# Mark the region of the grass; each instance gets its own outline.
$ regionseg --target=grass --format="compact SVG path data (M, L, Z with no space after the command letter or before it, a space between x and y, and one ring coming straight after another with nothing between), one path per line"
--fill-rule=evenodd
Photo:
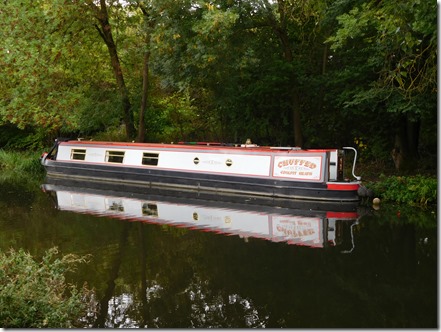
M381 175L378 181L366 185L371 188L379 196L385 201L414 206L425 206L437 204L437 178L432 176L417 175L409 176L389 176Z
M0 166L1 178L17 178L19 179L25 177L35 178L36 177L41 178L44 174L44 169L40 162L40 153L32 152L24 152L12 151L0 150Z

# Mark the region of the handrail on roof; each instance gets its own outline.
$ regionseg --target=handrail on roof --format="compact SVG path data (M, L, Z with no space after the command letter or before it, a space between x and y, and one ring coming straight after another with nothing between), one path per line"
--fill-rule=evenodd
M343 149L347 150L351 150L355 152L354 157L352 169L352 174L355 179L359 181L361 180L361 176L359 176L355 175L355 168L357 156L357 150L355 148L351 147L343 147Z

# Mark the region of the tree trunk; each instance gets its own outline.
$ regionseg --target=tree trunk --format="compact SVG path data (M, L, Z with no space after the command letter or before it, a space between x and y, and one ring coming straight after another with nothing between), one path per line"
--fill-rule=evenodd
M294 138L295 146L300 147L304 146L303 145L303 137L301 123L301 114L300 99L299 95L298 90L297 88L294 88L292 94L292 102L293 116L293 120Z
M117 48L112 35L107 8L105 0L100 0L100 7L98 7L91 1L87 2L94 11L97 19L101 27L96 26L97 30L107 46L111 61L112 66L121 98L123 110L123 117L126 130L126 135L128 140L132 140L135 136L135 130L132 110L127 87L126 87L117 51Z
M280 20L278 23L274 16L271 16L271 25L275 33L280 40L282 47L283 56L286 62L291 63L293 62L293 55L290 41L286 25L286 18L287 16L285 12L286 10L284 1L278 0L278 9ZM291 103L292 117L293 121L294 139L294 145L301 147L303 144L303 138L301 120L301 114L300 95L298 91L298 86L295 73L292 73L292 79L291 81L293 85Z
M409 121L408 119L407 124L407 138L409 146L409 153L411 158L416 161L419 159L419 154L418 150L419 142L419 136L420 132L421 122L420 120L414 121Z
M145 115L147 108L148 93L149 79L149 58L150 54L147 50L144 55L143 74L142 98L139 117L138 136L138 142L144 142L145 138Z
M301 147L303 144L303 138L301 122L301 114L300 97L296 80L295 73L292 73L292 83L294 86L292 90L291 106L292 112L293 125L294 135L294 145ZM284 59L289 63L293 63L293 56L292 51L287 33L287 31L280 28L276 29L276 33L279 37L282 45Z
M420 125L419 121L415 122L409 121L406 115L402 115L399 121L398 130L395 136L395 144L393 149L391 153L396 169L404 172L416 169L418 164L418 151L419 129Z

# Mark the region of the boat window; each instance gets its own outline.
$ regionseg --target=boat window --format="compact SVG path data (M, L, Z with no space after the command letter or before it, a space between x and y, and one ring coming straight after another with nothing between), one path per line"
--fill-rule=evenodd
M84 149L72 149L71 152L71 160L85 160L86 150Z
M148 203L144 203L142 207L142 214L145 216L157 217L158 215L158 209L156 204Z
M158 165L158 161L159 155L158 153L143 153L142 164L145 165L149 165L156 166Z
M122 201L111 201L113 202L108 202L108 209L109 211L124 212L124 207Z
M116 163L122 163L123 161L125 152L123 151L106 151L106 160L107 162Z

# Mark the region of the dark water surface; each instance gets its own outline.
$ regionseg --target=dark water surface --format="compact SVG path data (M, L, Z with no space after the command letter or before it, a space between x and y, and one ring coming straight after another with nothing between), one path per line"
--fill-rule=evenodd
M69 281L81 286L86 282L95 292L97 306L88 319L89 327L141 327L184 328L191 327L344 328L434 328L438 326L437 239L437 217L435 212L383 205L379 210L366 207L326 206L302 203L290 208L249 201L226 202L219 198L203 200L178 194L173 197L89 189L50 184L41 190L38 185L32 186L3 181L0 193L0 250L23 248L39 258L49 248L56 246L62 254L90 255L90 263L79 265L76 273L68 276Z

